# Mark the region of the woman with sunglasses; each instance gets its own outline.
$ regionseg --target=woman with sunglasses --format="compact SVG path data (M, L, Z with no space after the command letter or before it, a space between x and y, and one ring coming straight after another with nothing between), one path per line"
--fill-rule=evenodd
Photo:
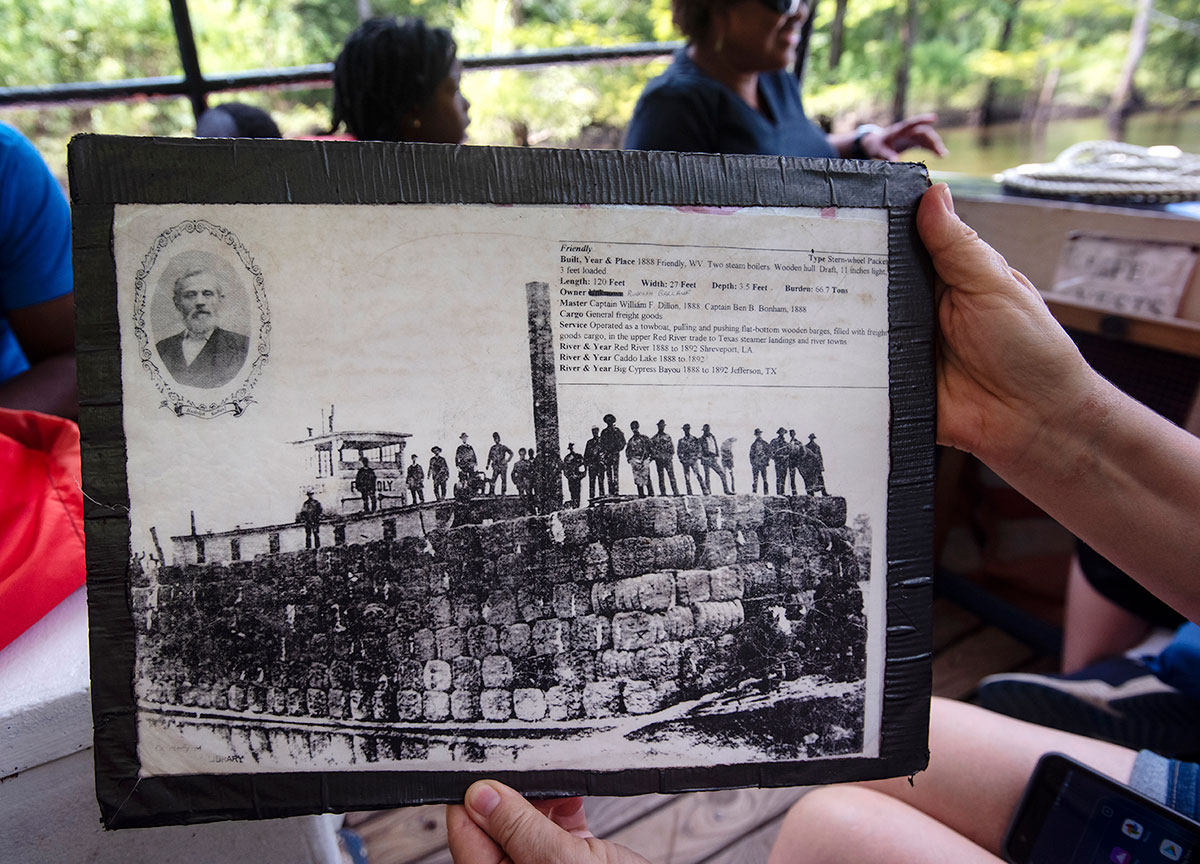
M943 156L947 151L932 125L937 115L919 115L884 128L867 125L853 133L825 135L805 114L796 77L789 72L797 57L801 28L810 13L805 0L672 0L673 20L688 40L665 73L648 84L634 111L625 139L625 149L855 158L897 159L907 147L921 146Z

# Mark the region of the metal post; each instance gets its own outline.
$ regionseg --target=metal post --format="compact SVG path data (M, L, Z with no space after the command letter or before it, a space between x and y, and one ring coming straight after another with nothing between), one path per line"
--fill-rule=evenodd
M801 35L798 47L797 57L794 69L795 76L802 86L805 66L809 51L811 33L816 14L817 0L808 0L808 17L802 26Z
M200 67L187 4L187 0L170 0L174 26L185 79L185 88L192 105L193 113L197 121L207 108L205 83Z

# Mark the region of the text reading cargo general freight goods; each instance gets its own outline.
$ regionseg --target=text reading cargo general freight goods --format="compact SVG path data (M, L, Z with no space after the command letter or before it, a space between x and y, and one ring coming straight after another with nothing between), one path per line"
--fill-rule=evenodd
M819 383L805 378L804 370L819 362L836 379L842 366L858 367L869 358L876 373L867 380L838 380L840 386L886 385L887 257L879 222L880 246L870 252L661 246L645 243L560 242L558 282L553 287L558 382L580 384L626 382L719 385L751 383L763 386L794 386Z

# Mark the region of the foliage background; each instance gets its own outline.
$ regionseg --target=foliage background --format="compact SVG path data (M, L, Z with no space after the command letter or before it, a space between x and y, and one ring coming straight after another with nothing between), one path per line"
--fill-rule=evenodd
M1134 0L823 0L818 7L804 87L808 112L838 130L892 118L899 70L907 70L906 111L938 110L946 127L976 120L989 91L994 117L1030 120L1040 101L1060 116L1102 112L1115 88L1129 43ZM182 74L167 0L0 0L0 86L17 86ZM468 72L462 86L472 104L471 143L561 146L616 146L643 84L667 65L663 60ZM419 15L454 32L462 56L580 45L605 45L679 39L670 19L670 0L371 0L373 14ZM189 0L202 70L211 73L292 66L333 60L344 36L356 25L366 0ZM34 140L58 175L64 175L65 141L74 133L189 135L194 124L185 98L83 106L0 111L0 121L12 124ZM1134 79L1134 104L1178 111L1200 100L1200 0L1156 0L1148 40ZM236 98L269 109L288 137L328 131L329 91L319 88L213 94L210 105ZM1179 125L1177 145L1200 150L1200 121ZM909 62L905 63L904 21L909 9L916 15ZM844 10L840 56L832 44L840 4Z

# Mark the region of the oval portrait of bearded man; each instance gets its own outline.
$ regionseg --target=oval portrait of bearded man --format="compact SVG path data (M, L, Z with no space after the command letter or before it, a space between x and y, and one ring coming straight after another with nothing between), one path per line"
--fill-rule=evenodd
M168 332L171 326L178 331L156 341L155 346L163 367L178 384L207 389L222 387L238 376L247 361L250 339L244 331L247 305L245 287L233 266L218 255L202 251L187 251L179 254L168 262L159 281L158 308L163 309L162 295L169 293L176 315L170 317L171 325L158 321L161 332Z

